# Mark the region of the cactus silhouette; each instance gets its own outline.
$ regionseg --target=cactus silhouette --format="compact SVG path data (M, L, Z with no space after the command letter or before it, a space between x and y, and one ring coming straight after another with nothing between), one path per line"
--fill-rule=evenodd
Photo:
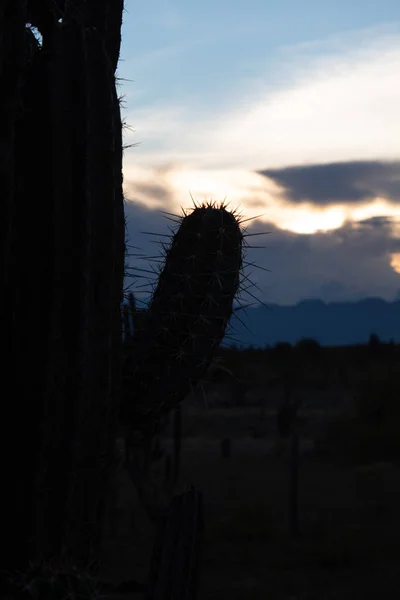
M159 277L157 286L152 296L144 323L134 337L132 351L126 363L127 392L122 409L123 419L132 422L132 427L151 427L157 419L183 400L204 375L224 335L233 310L233 302L238 291L242 264L242 248L243 236L238 219L222 205L209 204L195 207L191 213L182 217L180 227L173 235L171 245L166 252L165 263Z
M154 512L154 506L146 491L151 460L152 442L161 419L174 409L174 449L172 459L168 457L166 467L168 473L164 483L167 487L178 483L181 451L181 422L180 403L203 378L224 335L233 310L233 302L239 289L243 255L243 234L239 222L234 213L228 211L224 204L209 203L194 207L189 214L184 213L177 230L173 233L170 246L166 248L164 264L147 310L140 325L134 329L133 324L138 313L133 293L129 295L129 302L122 307L126 324L125 353L121 422L127 427L126 444L126 465L151 519L158 520L159 514Z
M115 74L119 53L123 1L14 0L0 3L0 87L2 91L0 110L0 182L3 205L1 224L2 243L1 280L5 320L2 338L4 362L4 387L14 391L4 410L0 426L2 478L6 492L0 520L3 567L7 570L26 570L30 560L61 555L66 548L76 564L87 563L100 547L102 514L112 461L116 431L121 362L121 329L120 308L123 291L124 253L124 217L122 183L122 129ZM41 35L35 36L28 24L36 27ZM10 462L9 447L16 448Z
M151 509L146 493L146 476L155 453L153 442L165 416L176 409L175 443L171 471L172 481L178 482L181 452L180 403L203 378L227 330L240 284L244 237L239 218L223 204L207 203L184 213L166 251L164 264L147 311L137 309L133 294L122 309L125 248L122 179L122 125L115 76L120 50L123 0L10 0L0 3L0 87L2 91L0 110L0 183L4 210L0 221L2 245L1 277L3 306L3 389L11 390L9 402L4 402L0 427L2 479L6 492L0 518L2 561L0 594L9 592L11 572L32 576L31 561L41 570L35 585L43 598L63 593L67 585L95 593L82 571L99 555L106 498L113 469L118 418L126 433L125 459L143 502ZM155 563L172 572L154 577L149 599L172 580L178 598L181 570L188 600L193 597L194 571L185 558L195 558L202 504L198 492L191 488L171 501L169 512L154 506L153 517L180 540L174 552L179 568L173 573L171 560L159 555ZM66 556L79 571L66 574L60 567L50 573L46 561ZM160 532L157 548L168 547ZM181 555L180 545L190 547L190 554ZM185 524L181 529L180 510Z

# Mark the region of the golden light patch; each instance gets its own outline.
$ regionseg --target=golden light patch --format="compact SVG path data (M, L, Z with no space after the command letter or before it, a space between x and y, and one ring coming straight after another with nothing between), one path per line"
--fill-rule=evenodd
M345 220L345 210L341 207L331 207L321 210L310 205L306 207L298 207L291 209L285 208L282 212L279 221L279 227L299 234L312 234L321 231L330 231L341 227Z
M278 228L298 234L312 234L318 232L328 232L342 227L346 221L352 222L356 229L358 222L375 217L387 216L392 218L392 235L400 235L400 207L384 198L378 197L371 201L355 205L351 203L321 206L308 202L294 204L285 197L285 189L273 181L252 171L236 169L195 169L185 165L168 164L157 168L146 168L135 165L128 165L124 170L124 186L127 191L127 197L152 209L161 209L181 214L181 208L188 209L194 205L190 195L197 202L211 201L226 202L230 210L236 210L244 220L258 217L259 221L272 224Z
M400 217L400 207L392 203L388 199L377 197L374 201L366 203L354 208L350 208L350 213L352 220L359 221L381 216Z
M247 218L254 216L270 209L275 198L279 198L281 194L280 188L273 181L267 181L264 177L250 171L233 169L229 170L196 170L183 169L172 172L170 181L174 189L174 195L181 206L190 206L190 193L195 200L200 202L209 200L221 202L225 199L232 210L238 209ZM256 195L258 199L258 207L251 207L251 201ZM249 206L245 201L249 200Z
M391 255L391 259L390 264L391 266L394 270L395 271L400 274L400 251L399 253L395 253Z

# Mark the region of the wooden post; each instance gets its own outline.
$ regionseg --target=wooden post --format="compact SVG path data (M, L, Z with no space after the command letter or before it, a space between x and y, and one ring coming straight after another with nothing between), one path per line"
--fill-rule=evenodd
M289 497L288 495L289 503L289 522L290 534L294 537L298 536L299 532L299 434L295 423L291 430L290 449L289 472Z

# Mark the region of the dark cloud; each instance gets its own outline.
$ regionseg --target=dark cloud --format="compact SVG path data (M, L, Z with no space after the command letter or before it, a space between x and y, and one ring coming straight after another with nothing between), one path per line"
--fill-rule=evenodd
M329 298L333 301L334 299L342 297L348 292L348 288L341 282L337 280L332 279L328 279L323 283L322 283L320 287L320 291L323 297Z
M347 162L291 167L280 169L269 169L258 171L258 173L273 180L285 188L287 199L295 203L310 202L320 205L327 205L333 203L359 203L369 201L379 196L395 202L400 202L400 161L385 162L375 161L354 161Z
M369 228L374 228L391 227L392 221L391 217L385 216L380 216L376 217L372 217L368 219L364 219L358 223L365 228L371 227Z
M125 280L125 289L129 288L135 290L139 303L144 302L151 292L152 284L155 280L159 263L162 258L162 243L168 242L166 235L171 234L170 229L173 224L160 209L149 209L142 204L131 198L125 204L126 230L126 241L129 254L126 261L127 273ZM170 207L166 204L164 211L168 211Z
M258 238L257 244L264 245L265 249L249 249L247 260L270 270L269 274L254 267L251 278L261 289L252 291L266 303L293 304L304 298L318 298L324 301L353 301L366 297L375 296L390 300L394 298L400 285L400 275L394 271L390 264L392 254L400 251L400 238L393 236L392 222L384 217L354 223L347 223L335 230L306 235L281 230L271 224L259 223L248 232L271 231L262 241Z

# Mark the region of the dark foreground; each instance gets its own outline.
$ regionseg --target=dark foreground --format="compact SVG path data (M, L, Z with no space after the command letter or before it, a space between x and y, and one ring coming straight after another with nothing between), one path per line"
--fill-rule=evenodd
M219 429L211 435L184 438L181 483L192 483L204 493L206 527L201 579L198 600L262 600L334 600L362 600L398 597L400 589L400 466L390 461L373 462L366 466L347 465L323 458L310 449L310 443L305 443L300 466L300 535L296 538L290 535L288 519L288 456L286 448L280 456L270 452L274 444L273 435L260 438L232 436L232 456L228 459L221 458L221 411L219 411ZM105 560L109 567L103 574L113 579L129 579L146 580L155 532L137 501L129 479L121 475L120 508L105 547ZM132 505L134 509L134 530L131 524ZM226 437L233 430L230 424L226 429ZM230 410L226 409L227 422Z

